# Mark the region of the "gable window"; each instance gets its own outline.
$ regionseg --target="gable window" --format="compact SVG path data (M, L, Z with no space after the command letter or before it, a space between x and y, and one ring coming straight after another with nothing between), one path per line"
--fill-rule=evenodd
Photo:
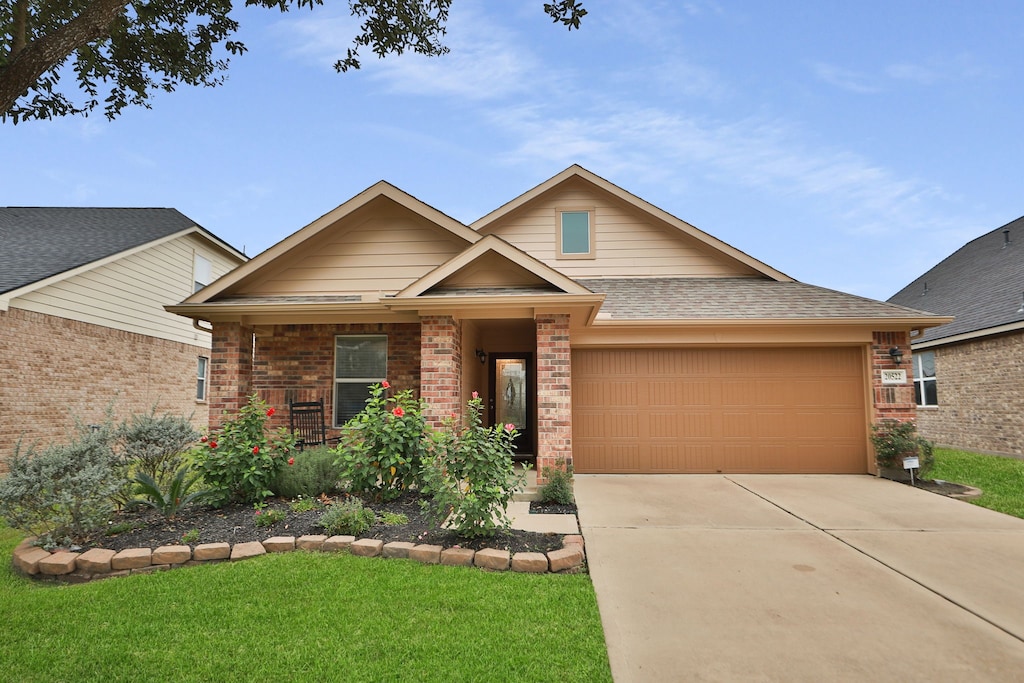
M197 292L211 282L211 261L197 253L194 256L194 269L193 274L194 284L193 293Z
M206 401L208 371L208 358L203 356L198 356L197 372L196 401Z
M937 386L935 360L935 353L931 351L924 351L913 354L915 398L917 406L937 406Z
M594 258L594 235L592 210L575 210L573 211L559 211L558 242L558 258L566 259L571 258Z
M340 335L336 336L335 361L334 428L340 427L362 410L369 395L369 385L383 381L387 374L387 335Z

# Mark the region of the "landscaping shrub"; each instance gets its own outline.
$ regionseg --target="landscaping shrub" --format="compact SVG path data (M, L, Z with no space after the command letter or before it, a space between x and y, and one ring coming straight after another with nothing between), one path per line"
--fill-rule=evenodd
M292 454L294 463L279 470L269 485L274 494L285 498L314 497L324 493L329 494L338 490L341 477L340 469L335 463L336 454L333 450L325 446L307 448Z
M512 457L516 432L514 425L495 425L490 428L482 427L482 402L475 391L465 416L465 427L458 431L452 419L433 438L433 456L423 473L425 491L432 497L423 504L437 523L445 522L460 535L468 537L491 536L500 529L508 529L510 521L506 514L506 508L514 493L522 487L525 478L515 473Z
M202 476L197 473L191 473L191 467L186 464L181 466L165 487L161 486L159 482L146 472L137 472L134 480L138 492L142 494L143 498L136 498L135 501L159 511L167 520L173 520L182 509L194 502L198 502L211 497L211 492L207 490L191 491L193 487Z
M572 466L565 464L564 458L557 458L555 467L545 466L542 470L542 474L546 482L538 488L538 495L541 502L568 505L573 503L572 476Z
M201 436L186 417L171 415L156 416L155 411L144 415L133 415L117 429L122 459L131 464L134 473L145 473L162 487L166 486L185 463L185 455Z
M330 535L347 535L358 536L371 527L376 521L375 512L371 509L365 508L361 500L353 498L331 505L321 517L320 524Z
M195 452L196 462L207 484L212 490L211 499L219 505L230 501L251 502L261 501L272 494L270 483L293 454L296 438L287 428L281 427L268 436L266 432L266 421L275 411L254 393L246 405L241 408L237 417L225 417L222 428L201 439L203 443Z
M426 422L422 415L422 405L408 389L389 397L385 395L391 386L385 381L370 387L370 395L363 410L345 425L343 441L336 449L337 457L336 462L342 479L347 482L350 491L369 494L380 500L393 500L409 487L419 485L421 468L426 448Z
M0 481L0 514L10 526L39 537L43 545L66 544L86 540L94 530L104 527L109 520L113 510L112 496L125 485L117 467L117 459L113 450L114 429L108 423L95 430L81 426L74 440L66 445L52 445L37 454L31 447L22 453L19 443L8 463L10 473Z
M915 422L909 421L900 421L893 419L886 419L872 426L871 440L875 450L877 463L880 467L902 469L902 459L906 457L918 457L920 465L919 472L920 477L926 477L934 464L934 444L917 434Z

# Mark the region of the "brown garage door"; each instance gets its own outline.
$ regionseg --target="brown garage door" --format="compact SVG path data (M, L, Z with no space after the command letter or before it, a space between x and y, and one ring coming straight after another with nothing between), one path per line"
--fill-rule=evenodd
M865 382L862 351L857 348L763 349L686 349L576 350L572 356L573 458L577 473L862 473L866 471Z

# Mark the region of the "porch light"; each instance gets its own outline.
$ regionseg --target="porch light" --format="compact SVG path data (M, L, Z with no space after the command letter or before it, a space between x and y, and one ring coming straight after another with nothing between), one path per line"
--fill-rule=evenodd
M481 348L475 349L475 354L478 359L482 364L486 363L487 357L487 353Z
M894 364L899 365L901 364L903 357L903 353L901 349L895 346L889 349L889 354Z

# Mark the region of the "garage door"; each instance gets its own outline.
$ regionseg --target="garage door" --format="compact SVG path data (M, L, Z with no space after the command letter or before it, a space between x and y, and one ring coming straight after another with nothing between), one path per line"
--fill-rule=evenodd
M573 459L577 473L862 473L866 471L865 382L862 351L857 348L815 348L809 349L686 349L577 350L572 353Z

